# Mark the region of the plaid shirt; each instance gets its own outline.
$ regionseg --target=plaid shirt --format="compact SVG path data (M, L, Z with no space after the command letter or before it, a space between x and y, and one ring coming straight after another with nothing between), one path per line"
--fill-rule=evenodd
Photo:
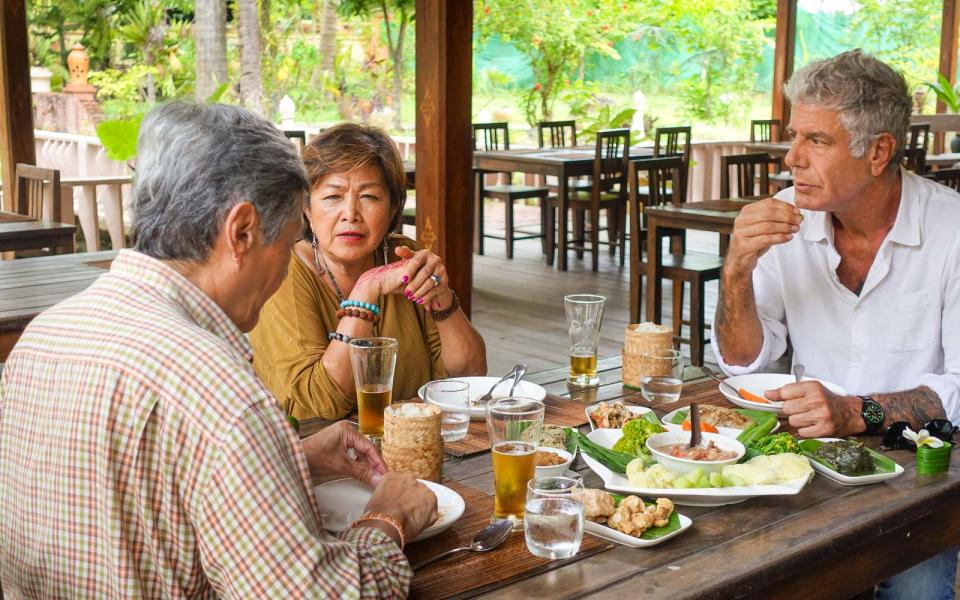
M389 537L374 528L356 528L334 537L323 532L304 454L284 415L251 368L252 352L245 337L210 298L164 263L132 251L122 251L108 272L87 290L46 311L31 323L7 361L0 383L0 581L5 597L209 597L268 598L334 596L353 598L406 595L412 575L407 559Z

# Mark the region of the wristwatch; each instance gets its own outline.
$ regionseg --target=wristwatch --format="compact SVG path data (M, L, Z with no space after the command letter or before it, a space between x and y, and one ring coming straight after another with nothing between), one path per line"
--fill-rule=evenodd
M885 418L883 407L869 396L859 396L862 401L862 405L860 414L866 426L866 434L875 434L880 430Z

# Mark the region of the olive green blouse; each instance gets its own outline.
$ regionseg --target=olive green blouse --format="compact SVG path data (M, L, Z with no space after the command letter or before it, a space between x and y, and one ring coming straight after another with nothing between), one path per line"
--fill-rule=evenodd
M355 393L345 394L326 371L321 359L328 345L328 333L337 330L339 302L335 292L294 252L291 257L288 274L281 286L263 307L258 324L249 336L254 349L254 368L288 413L299 419L317 417L330 420L344 417L356 408ZM381 298L380 304L382 321L374 325L373 336L395 337L399 342L392 399L396 401L417 397L418 388L428 381L447 377L441 359L441 342L435 323L423 307L411 302L401 294L392 294ZM418 244L408 238L391 234L388 239L390 257L395 257L393 250L399 244L419 250Z

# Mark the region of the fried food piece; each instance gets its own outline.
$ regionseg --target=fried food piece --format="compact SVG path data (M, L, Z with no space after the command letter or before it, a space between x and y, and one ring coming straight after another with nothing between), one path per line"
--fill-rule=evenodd
M616 428L622 428L627 422L641 417L631 412L626 406L619 402L608 402L599 404L596 410L590 413L596 427L601 429Z
M710 405L700 405L700 412L701 421L708 423L716 427L726 427L739 429L743 429L749 426L754 420L733 410L728 408Z
M566 462L564 458L558 454L553 452L538 450L535 456L535 462L536 466L553 466L562 464Z
M630 495L622 500L613 515L608 518L607 525L628 535L639 537L648 529L652 527L661 527L667 524L674 507L673 502L665 498L658 498L655 505L647 507L639 497Z
M651 510L654 518L654 527L662 527L668 524L670 515L671 515L674 509L674 504L669 498L657 498L655 507L649 507L645 510Z
M595 489L585 489L575 494L580 496L580 499L584 507L584 518L594 521L602 522L615 512L616 508L613 498L609 493L603 490Z

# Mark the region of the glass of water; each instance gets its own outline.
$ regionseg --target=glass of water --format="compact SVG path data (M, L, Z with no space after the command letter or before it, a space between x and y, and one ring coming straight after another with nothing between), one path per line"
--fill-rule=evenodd
M463 381L453 380L441 380L427 383L425 390L425 399L442 410L441 431L444 441L450 442L463 440L466 436L469 425L470 417L467 408L469 400L469 384ZM457 411L461 406L464 411Z
M573 557L579 550L582 540L584 524L583 507L581 500L583 488L582 480L565 477L541 477L532 479L528 482L525 509L524 529L527 548L533 555L548 559L563 559Z
M684 364L681 351L672 349L657 349L642 354L646 374L642 375L640 379L641 390L644 399L651 403L669 403L676 402L680 398L683 382L683 372Z

